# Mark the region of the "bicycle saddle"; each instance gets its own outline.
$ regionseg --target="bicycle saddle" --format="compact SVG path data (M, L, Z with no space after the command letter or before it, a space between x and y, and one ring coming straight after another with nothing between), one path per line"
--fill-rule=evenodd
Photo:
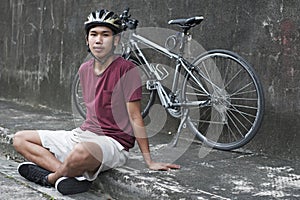
M171 20L167 23L169 24L172 25L170 24L175 24L179 25L179 26L184 28L189 27L193 27L199 24L203 21L204 17L202 16L194 16L196 17L187 18L177 19Z

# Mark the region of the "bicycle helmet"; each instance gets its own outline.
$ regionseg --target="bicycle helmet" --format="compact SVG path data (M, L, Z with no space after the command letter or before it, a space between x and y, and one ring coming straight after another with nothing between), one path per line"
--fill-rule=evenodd
M101 9L101 10L94 11L88 15L86 23L85 21L84 23L85 29L87 36L88 34L90 29L96 26L100 25L105 26L111 29L114 33L115 35L123 31L122 22L118 15L113 12L110 11L105 9Z

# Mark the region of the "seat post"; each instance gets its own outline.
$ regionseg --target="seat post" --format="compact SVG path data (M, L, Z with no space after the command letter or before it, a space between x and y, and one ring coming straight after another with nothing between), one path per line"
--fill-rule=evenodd
M183 26L182 29L183 27L183 32L186 37L188 35L188 31L189 31L191 27L187 26Z
M187 39L188 34L189 36L189 31L191 27L187 26L181 26L181 27L183 31L182 30L183 35L181 37L181 43L179 51L179 53L182 57L184 53L184 52Z

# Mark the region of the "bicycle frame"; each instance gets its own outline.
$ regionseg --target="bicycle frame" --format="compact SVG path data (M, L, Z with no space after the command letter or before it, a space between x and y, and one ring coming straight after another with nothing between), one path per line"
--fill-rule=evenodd
M147 80L147 90L157 90L159 97L164 108L169 108L191 106L205 106L210 100L201 101L185 102L174 102L173 100L176 96L179 90L178 91L179 74L182 67L193 79L201 88L208 96L210 96L209 92L205 89L202 83L194 76L192 72L195 68L192 64L182 57L183 51L185 45L184 34L181 35L183 43L180 48L181 53L177 54L174 53L165 48L138 34L134 31L135 32L130 33L129 40L129 44L125 48L125 54L129 56L132 51L137 58L143 61L139 63L144 63L150 73L150 78L153 74L156 80ZM160 82L165 77L161 77L160 73L158 68L156 68L148 62L141 49L138 44L140 43L154 50L155 50L171 59L176 59L176 65L175 72L172 83L171 95L168 94L163 87Z

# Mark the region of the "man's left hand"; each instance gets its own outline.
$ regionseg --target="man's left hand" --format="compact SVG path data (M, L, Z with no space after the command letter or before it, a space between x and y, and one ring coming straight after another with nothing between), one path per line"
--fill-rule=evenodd
M152 162L148 165L149 169L153 170L157 170L166 171L173 169L180 169L180 165L178 165L170 163L153 162Z

